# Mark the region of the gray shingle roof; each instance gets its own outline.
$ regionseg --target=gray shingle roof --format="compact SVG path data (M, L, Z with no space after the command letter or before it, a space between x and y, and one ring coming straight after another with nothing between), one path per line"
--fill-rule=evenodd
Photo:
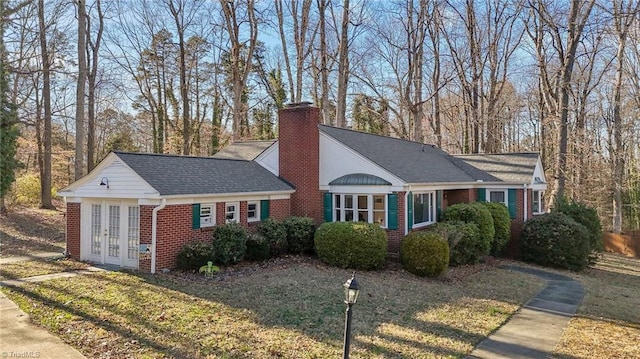
M455 157L463 161L468 164L488 173L497 178L505 182L514 183L528 184L532 183L534 171L539 157L539 153L506 153L504 154L484 154L456 155Z
M361 132L324 125L319 125L321 131L342 143L408 183L442 183L475 182L479 180L487 182L499 182L499 179L483 171L468 164L464 161L450 155L437 147L416 142Z
M251 161L232 160L203 157L116 152L115 154L162 195L214 194L283 191L289 191L294 188L255 162Z
M235 159L251 161L258 157L262 153L273 144L277 140L261 140L259 141L254 141L236 142L224 148L212 156L213 158L228 159Z

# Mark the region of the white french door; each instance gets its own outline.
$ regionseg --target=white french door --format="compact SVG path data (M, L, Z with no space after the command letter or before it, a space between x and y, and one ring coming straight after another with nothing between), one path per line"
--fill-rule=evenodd
M85 212L89 217L90 221L82 221L85 223L84 238L82 251L84 259L94 262L134 268L138 268L138 261L140 217L139 207L133 203L126 203L118 201L101 201L88 203Z

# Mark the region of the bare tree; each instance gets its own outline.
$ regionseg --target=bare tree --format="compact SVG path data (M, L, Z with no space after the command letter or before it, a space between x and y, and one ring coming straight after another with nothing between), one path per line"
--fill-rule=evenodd
M612 3L614 28L617 39L616 66L613 94L613 149L612 153L613 173L612 185L613 199L612 203L613 207L613 231L619 234L622 230L622 186L624 178L624 147L622 139L623 133L623 119L621 115L621 95L623 87L623 80L625 64L625 54L629 30L636 20L640 9L640 2L631 0L627 1L623 0L614 0Z
M343 5L339 39L338 60L337 96L336 107L336 125L339 127L346 127L346 109L347 91L349 80L349 73L350 69L349 62L349 40L350 8L349 10L350 0L343 0Z
M75 180L79 180L84 174L84 159L85 115L85 88L87 77L86 44L87 33L86 22L86 4L85 0L77 0L78 38L77 42L78 62L78 75L76 91L75 140L76 149L75 150ZM45 94L45 118L46 116L46 104L47 100ZM43 60L46 52L43 48Z
M43 86L44 116L44 131L43 135L44 149L42 156L39 156L40 160L41 208L53 208L51 192L51 148L52 144L51 133L52 118L51 109L51 93L50 70L51 66L47 44L44 10L44 0L38 0L39 36L42 60Z
M101 0L96 0L95 4L96 6L98 25L94 40L91 32L91 17L87 15L86 44L88 90L87 107L87 171L91 171L95 167L96 146L95 142L96 128L96 97L97 83L98 63L100 46L104 29L104 14L101 5Z
M566 18L566 25L556 16L552 12L549 4L542 0L535 1L531 0L528 5L534 12L536 16L529 17L533 21L539 19L540 23L536 23L535 32L528 31L536 45L536 49L541 76L541 90L544 94L546 108L551 111L550 116L558 119L559 132L558 137L558 148L554 166L554 172L551 198L556 200L564 196L566 181L569 110L569 100L571 92L571 83L577 48L583 36L583 31L593 8L595 0L584 1L578 0L572 0ZM555 77L549 73L548 60L545 48L545 37L546 32L551 36L556 58L559 66Z

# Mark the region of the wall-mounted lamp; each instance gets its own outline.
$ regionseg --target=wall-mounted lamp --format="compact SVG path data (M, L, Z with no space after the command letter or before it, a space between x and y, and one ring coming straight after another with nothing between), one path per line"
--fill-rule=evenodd
M109 189L109 183L108 178L104 177L101 179L100 186L106 186L107 189Z

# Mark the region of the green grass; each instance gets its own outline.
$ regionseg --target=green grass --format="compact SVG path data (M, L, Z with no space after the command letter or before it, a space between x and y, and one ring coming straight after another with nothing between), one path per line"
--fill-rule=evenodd
M2 290L36 321L91 358L107 355L113 358L128 357L148 358L167 357L184 358L318 358L339 357L342 350L344 319L342 284L350 275L349 271L331 268L312 261L292 264L222 281L204 280L187 280L171 276L116 272L98 273ZM447 282L421 279L401 271L362 272L358 274L362 290L353 314L353 337L351 354L352 358L423 358L440 357L463 358L476 345L508 319L517 308L543 287L543 282L526 275L483 266L483 270L464 279Z

